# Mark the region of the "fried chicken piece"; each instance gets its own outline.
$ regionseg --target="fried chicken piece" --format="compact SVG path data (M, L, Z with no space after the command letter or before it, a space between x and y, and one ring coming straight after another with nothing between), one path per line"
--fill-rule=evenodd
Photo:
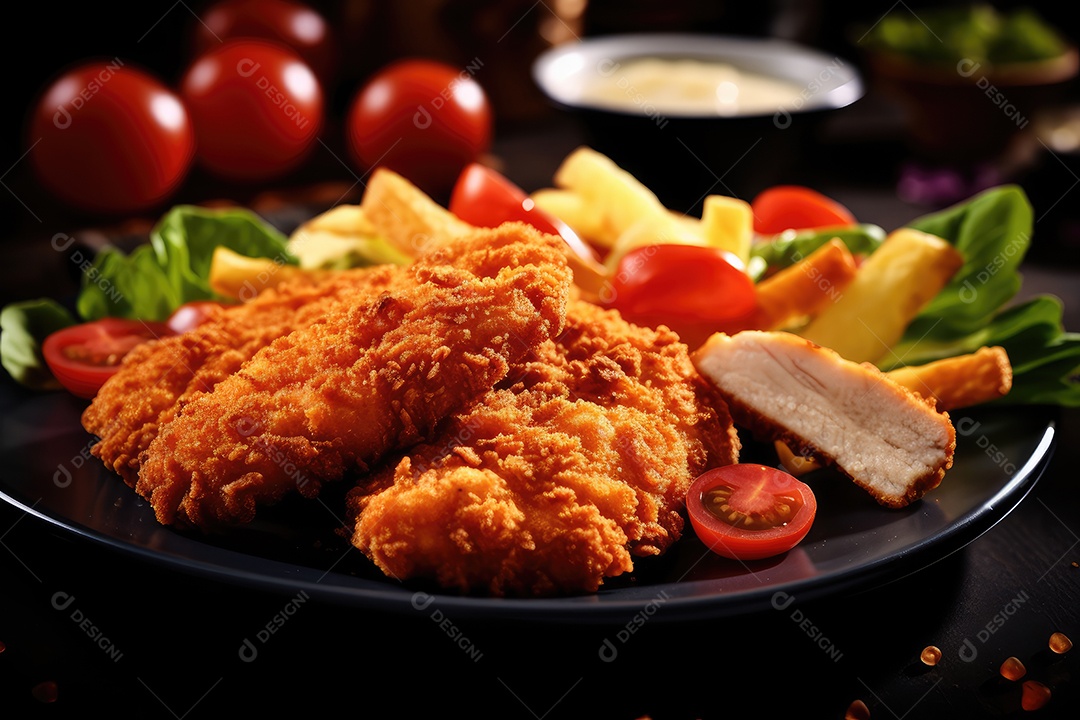
M364 471L386 454L423 440L439 420L467 408L506 375L510 364L561 330L571 278L560 239L543 235L522 224L507 224L495 230L480 230L445 246L402 271L410 281L365 303L339 302L315 323L286 335L255 354L241 369L189 402L148 447L135 490L150 500L160 522L210 526L251 521L259 504L275 502L292 490L313 498L325 482L337 480L350 471Z
M739 443L723 402L695 372L684 345L666 327L656 331L628 324L617 313L575 300L568 306L566 331L513 370L509 378L469 410L453 416L434 440L409 450L402 460L351 490L347 503L355 525L352 542L388 575L398 579L429 578L448 588L500 595L547 595L596 591L605 579L633 570L635 557L659 555L681 536L685 493L696 476L708 468L737 461Z
M131 488L136 484L141 458L162 425L167 424L191 397L209 390L236 371L259 350L275 340L322 317L327 308L347 293L355 301L389 289L402 275L393 267L375 267L345 271L319 284L303 277L263 292L246 304L221 308L196 329L136 347L128 356L119 371L105 383L81 417L84 429L100 438L91 451L110 469L118 473Z
M785 332L745 331L734 335L716 334L692 355L695 366L725 396L736 422L763 438L785 442L788 446L840 471L870 493L882 506L904 507L938 485L952 463L956 440L955 431L947 414L936 411L933 399L925 399L894 382L872 365L849 362L832 350Z

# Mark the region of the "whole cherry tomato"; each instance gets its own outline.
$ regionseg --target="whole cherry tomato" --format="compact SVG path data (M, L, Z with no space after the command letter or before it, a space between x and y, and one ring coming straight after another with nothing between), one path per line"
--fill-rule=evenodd
M194 23L193 45L196 57L219 46L223 41L241 38L260 38L278 42L289 47L298 53L327 87L336 72L337 56L337 43L329 25L321 14L306 4L289 0L226 0L214 4L201 14L201 22Z
M756 308L756 295L753 283L744 271L737 257L719 248L671 244L640 247L630 251L621 259L611 283L610 298L602 298L629 318L659 316L673 320L692 320L715 324L719 330L723 324L738 321Z
M447 196L463 168L489 148L492 134L492 111L486 94L467 69L427 60L407 59L391 64L374 75L355 96L351 104L347 120L348 143L354 160L363 171L380 164L399 173L429 193L438 196Z
M794 185L781 185L768 188L755 197L751 204L754 220L754 232L765 235L777 234L789 229L809 229L838 226L851 226L856 224L856 218L845 206L813 189Z
M229 41L199 58L190 67L181 82L182 95L192 115L198 145L197 160L211 173L230 180L249 181L278 177L300 165L312 150L324 118L324 100L321 86L313 72L296 53L281 45L257 39L241 39Z
M63 74L44 91L29 121L29 161L43 184L64 202L87 211L118 214L147 209L161 203L177 189L190 169L195 149L195 138L190 115L179 97L152 75L116 60L84 63Z

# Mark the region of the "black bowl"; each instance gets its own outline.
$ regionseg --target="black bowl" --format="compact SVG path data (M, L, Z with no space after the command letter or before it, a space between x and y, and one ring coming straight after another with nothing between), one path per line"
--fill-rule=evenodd
M647 185L671 209L698 215L704 197L712 193L749 198L768 185L783 183L826 116L860 99L864 92L860 72L845 60L799 45L775 39L704 35L641 34L597 37L558 46L539 56L533 66L534 80L553 103L580 119L589 146L606 155ZM791 104L766 111L732 115L714 113L663 111L628 85L626 107L618 107L588 95L588 85L603 77L618 81L621 64L637 58L687 59L721 62L742 71L789 82L801 90Z

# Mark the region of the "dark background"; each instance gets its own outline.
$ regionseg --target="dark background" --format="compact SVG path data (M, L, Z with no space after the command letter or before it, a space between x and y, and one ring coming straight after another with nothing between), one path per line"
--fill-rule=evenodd
M834 664L786 617L773 614L700 623L649 623L614 664L598 661L599 642L619 628L464 622L459 627L485 655L475 666L431 621L317 604L296 614L253 664L237 659L237 638L254 632L290 598L207 583L118 557L53 531L4 505L0 516L0 718L82 717L103 712L118 717L326 716L341 712L360 717L496 717L555 718L842 717L851 699L866 700L874 718L1023 717L1016 687L997 679L997 663L1012 653L1024 660L1032 676L1053 681L1055 698L1037 717L1075 717L1079 704L1077 651L1060 659L1044 650L1048 633L1061 629L1080 642L1080 561L1076 468L1080 466L1080 416L1069 410L1058 417L1062 435L1051 467L1022 506L965 550L888 585L805 604L802 610L845 653ZM9 22L3 67L8 68L0 206L3 300L61 293L70 278L36 261L51 235L90 227L139 232L154 218L85 218L59 206L38 189L25 161L22 127L27 109L50 78L84 57L120 57L175 82L187 60L187 34L204 3L172 4L168 0L131 6L27 4ZM522 69L543 44L537 34L555 2L316 3L345 38L341 79L331 94L331 111L340 115L351 94L375 67L396 56L414 53L460 62L521 16L511 44L494 43L506 58L485 63L491 75L479 78L500 101L494 157L527 189L540 185L581 137L578 128L546 106ZM669 29L756 35L781 34L861 63L850 33L886 12L903 12L925 3L614 2L590 2L579 33ZM797 172L848 204L859 217L891 228L929 209L898 199L894 188L906 153L896 117L870 99L805 150ZM1037 207L1038 233L1025 273L1026 292L1050 291L1067 298L1067 327L1080 331L1076 244L1069 244L1076 225L1071 157L1045 157L1021 176ZM104 662L101 650L49 604L58 587L75 595L87 615L124 651L121 663ZM983 646L979 663L955 663L955 649L966 636L992 619L1022 588L1032 600ZM279 187L225 187L195 174L176 199L201 201L225 195L242 202ZM298 192L309 181L352 181L352 174L327 155L317 155L284 189ZM949 651L949 661L931 673L917 661L919 650L932 642ZM58 702L36 702L28 690L45 680L58 682ZM1070 32L1068 4L1040 3L1043 14ZM341 145L331 124L324 138L333 148Z

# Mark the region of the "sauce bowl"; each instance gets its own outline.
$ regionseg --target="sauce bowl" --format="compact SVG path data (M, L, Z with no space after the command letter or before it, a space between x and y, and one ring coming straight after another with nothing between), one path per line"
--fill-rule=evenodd
M859 70L842 58L779 39L691 34L635 34L600 36L557 46L541 54L533 64L533 78L545 95L556 106L580 119L588 144L646 183L671 209L696 214L706 194L720 194L748 198L768 185L789 181L801 149L812 140L823 117L857 101L865 93ZM668 106L654 99L629 71L634 60L685 60L729 66L736 71L786 83L792 93L788 102L746 111ZM678 71L668 81L679 83ZM597 94L598 83L606 89Z

